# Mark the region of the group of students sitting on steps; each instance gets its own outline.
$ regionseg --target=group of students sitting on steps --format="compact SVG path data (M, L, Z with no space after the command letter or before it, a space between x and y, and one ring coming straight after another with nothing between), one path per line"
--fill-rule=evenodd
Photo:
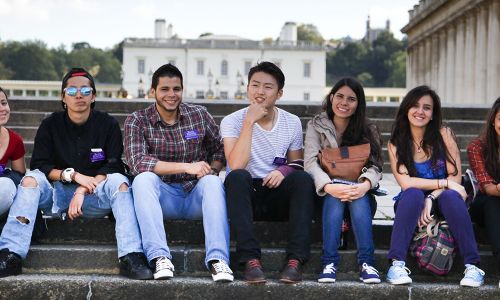
M182 102L183 80L181 72L171 64L163 65L153 73L150 93L157 101L146 108L132 113L125 121L123 141L119 123L108 114L95 110L96 90L93 77L83 68L73 68L63 77L61 90L63 111L55 112L41 122L36 135L28 173L24 161L25 150L20 136L6 127L10 111L6 92L0 89L0 213L6 220L0 239L0 277L21 274L22 259L27 257L37 212L48 214L66 212L70 219L81 217L98 218L112 213L114 217L120 273L132 279L165 279L173 277L175 271L167 241L163 219L203 219L206 253L205 264L215 281L230 282L235 278L229 266L230 229L234 235L238 263L244 268L243 280L249 283L265 283L266 279L261 262L261 247L254 231L253 221L288 221L288 239L285 264L278 280L285 283L302 282L302 270L310 255L310 228L316 202L321 200L323 236L322 270L317 281L321 283L335 282L340 259L339 248L345 211L348 210L356 241L360 280L366 284L381 283L381 276L375 267L372 228L373 190L382 178L382 144L379 129L366 118L366 102L363 88L357 80L345 77L336 83L323 101L322 111L308 122L304 142L300 118L274 105L282 97L285 77L280 68L270 62L262 62L249 69L247 91L249 106L225 116L219 127L205 107ZM429 224L437 214L447 221L465 264L462 286L477 287L483 284L485 274L479 267L480 259L470 217L486 227L500 275L500 237L494 221L500 216L500 98L494 103L482 132L468 147L469 162L479 181L481 192L469 210L464 201L466 194L461 182L460 152L452 130L442 124L441 104L438 95L427 86L418 86L407 93L398 110L388 145L391 170L402 190L395 198L395 216L388 259L390 266L385 280L393 284L408 284L412 282L405 261L416 227ZM343 148L369 143L369 155L362 169L351 184L334 180L317 156L324 148ZM223 183L218 174L224 166L227 174Z

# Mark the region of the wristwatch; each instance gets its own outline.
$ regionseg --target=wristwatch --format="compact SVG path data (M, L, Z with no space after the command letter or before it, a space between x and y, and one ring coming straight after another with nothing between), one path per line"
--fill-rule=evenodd
M76 171L72 168L67 168L61 172L61 178L60 178L63 183L71 183L73 180L73 176L75 172Z

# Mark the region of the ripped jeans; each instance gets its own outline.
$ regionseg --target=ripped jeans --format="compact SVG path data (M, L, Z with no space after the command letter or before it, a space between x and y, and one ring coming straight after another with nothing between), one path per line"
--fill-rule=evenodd
M38 209L44 211L57 213L67 209L78 184L63 184L58 181L51 185L44 174L38 170L27 172L26 177L33 177L37 183L37 187L23 187L20 183L14 201L10 209L7 221L0 237L0 249L7 248L25 259L29 249L34 223ZM128 179L119 173L107 174L106 179L99 183L94 194L86 195L82 207L83 217L90 218L101 218L112 212L116 220L115 228L118 250L118 258L133 252L143 252L140 233L134 209L132 195L130 189L126 191L119 191L120 185L124 183L129 185Z

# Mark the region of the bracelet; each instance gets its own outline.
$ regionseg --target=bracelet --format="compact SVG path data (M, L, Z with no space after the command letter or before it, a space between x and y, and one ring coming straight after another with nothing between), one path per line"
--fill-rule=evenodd
M426 198L429 198L431 201L435 201L436 199L436 197L431 193L427 195Z

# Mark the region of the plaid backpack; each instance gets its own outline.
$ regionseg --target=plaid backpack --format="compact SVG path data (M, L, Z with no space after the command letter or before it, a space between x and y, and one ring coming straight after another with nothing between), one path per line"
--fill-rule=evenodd
M438 275L446 275L452 267L455 254L455 241L449 229L446 221L438 221L434 219L431 223L418 229L416 234L413 239L413 242L410 248L411 255L415 257L419 267Z

